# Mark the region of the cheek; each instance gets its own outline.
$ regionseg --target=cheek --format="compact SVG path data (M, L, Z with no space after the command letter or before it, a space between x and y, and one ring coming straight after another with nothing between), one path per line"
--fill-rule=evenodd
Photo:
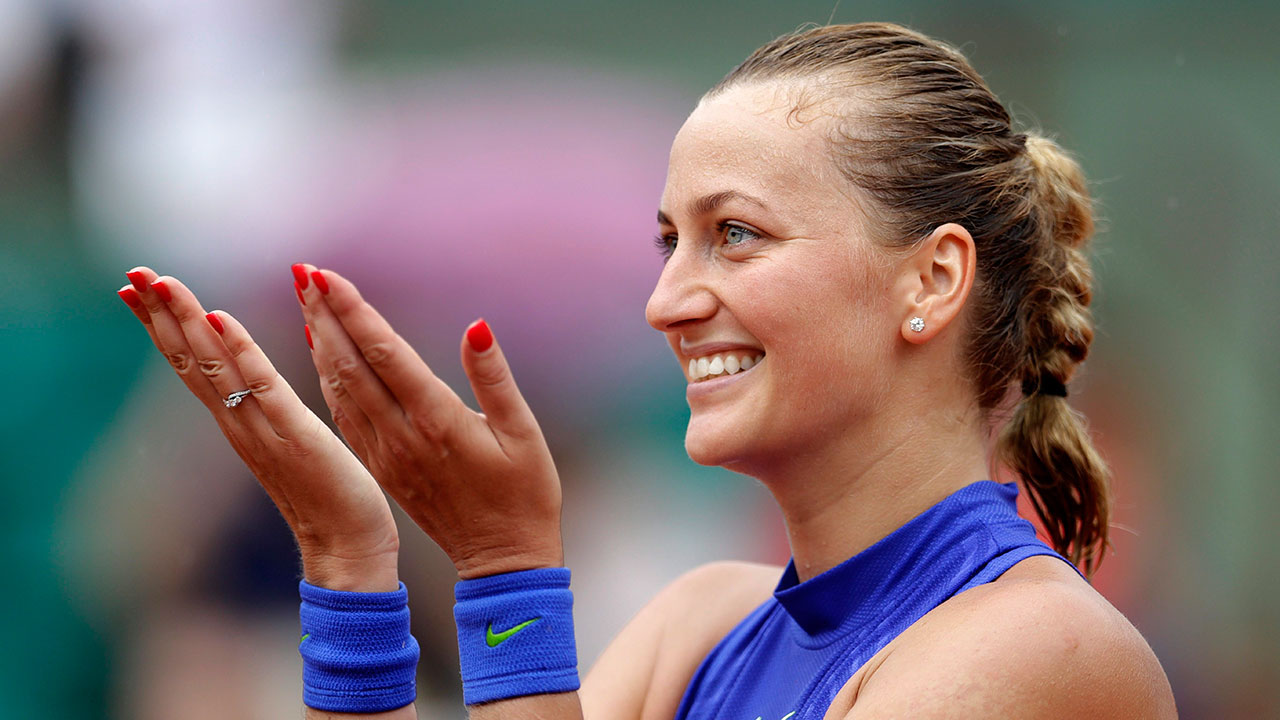
M897 321L890 316L887 292L865 273L846 268L838 273L813 273L801 282L776 284L768 289L769 299L761 304L761 331L774 340L783 382L795 391L808 393L812 401L843 405L851 401L861 403L870 399L859 396L888 386Z

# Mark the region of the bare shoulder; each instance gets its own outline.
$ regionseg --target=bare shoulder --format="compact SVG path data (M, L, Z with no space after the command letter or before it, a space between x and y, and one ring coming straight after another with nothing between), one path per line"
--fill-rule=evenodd
M741 562L717 562L698 567L677 578L654 597L611 642L584 680L580 694L585 716L591 720L644 720L673 717L684 691L701 661L727 633L770 596L782 572L781 567Z
M668 619L680 623L692 618L698 626L710 622L724 627L723 636L752 610L771 596L783 571L779 566L733 561L723 561L706 564L685 573L670 584L654 598L653 605L670 611Z
M1023 718L1175 718L1176 712L1169 682L1149 645L1125 617L1061 561L1047 556L1025 559L994 582L961 593L927 614L864 666L843 694L850 710L838 716L856 720L885 717L950 718L1018 717Z

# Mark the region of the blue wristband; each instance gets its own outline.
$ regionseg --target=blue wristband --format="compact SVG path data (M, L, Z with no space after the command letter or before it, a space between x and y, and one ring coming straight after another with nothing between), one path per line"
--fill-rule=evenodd
M579 689L576 652L572 616L572 594L569 589L570 573L567 568L542 568L461 581L455 587L455 619L457 624L464 702L469 705L535 694L569 692Z
M420 647L410 633L406 589L402 582L397 591L370 593L338 591L312 586L304 580L299 583L301 599L300 617L302 632L299 651L303 659L304 703L314 709L341 712L379 712L395 709L412 703L416 697L416 672Z

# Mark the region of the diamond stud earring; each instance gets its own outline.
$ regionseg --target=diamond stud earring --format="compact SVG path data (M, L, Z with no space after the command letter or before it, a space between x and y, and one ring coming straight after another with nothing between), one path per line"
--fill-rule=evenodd
M909 324L910 329L915 332L922 332L925 327L925 320L921 317L917 316L910 319Z

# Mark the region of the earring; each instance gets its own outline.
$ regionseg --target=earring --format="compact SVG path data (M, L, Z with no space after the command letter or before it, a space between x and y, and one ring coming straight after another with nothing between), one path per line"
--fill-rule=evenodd
M911 330L918 333L923 331L925 327L925 320L921 317L917 316L910 319L909 326Z

